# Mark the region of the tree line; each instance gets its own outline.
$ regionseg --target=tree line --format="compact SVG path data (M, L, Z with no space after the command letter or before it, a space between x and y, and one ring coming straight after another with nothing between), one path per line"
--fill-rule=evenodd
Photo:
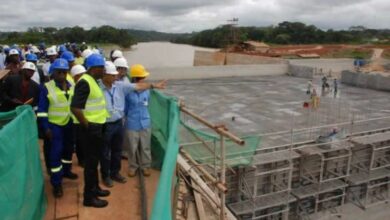
M11 44L16 43L23 44L30 43L34 44L38 44L42 42L49 44L61 44L66 42L77 43L87 42L90 43L109 43L116 44L122 47L127 48L136 43L136 41L132 35L125 29L118 29L111 26L105 25L106 26L94 27L89 30L85 30L84 28L78 26L72 27L59 28L51 27L36 27L30 28L25 32L4 32L0 34L0 43L7 44Z
M187 36L181 36L172 40L172 42L189 44L207 47L222 48L229 44L248 40L263 41L268 43L281 44L310 44L319 43L323 44L342 43L352 43L385 42L390 43L390 30L388 29L383 30L373 29L368 29L362 26L354 26L346 30L322 30L313 25L309 25L299 22L289 22L285 21L276 26L262 27L236 27L229 25L225 25L212 29L206 30Z
M310 44L319 43L323 44L332 43L352 43L385 42L390 43L390 29L381 30L375 29L369 29L362 26L354 26L346 30L322 30L313 25L309 25L299 22L292 22L284 21L275 26L263 27L248 26L250 27L236 27L229 25L224 25L216 28L198 32L178 34L179 33L168 33L128 29L120 29L107 25L98 27L94 27L88 30L78 26L61 28L49 27L33 27L24 32L0 32L0 43L5 44L11 44L15 43L24 44L31 43L35 44L43 42L50 44L61 44L66 42L77 43L85 42L92 43L111 43L126 48L138 42L157 41L170 41L176 43L182 43L206 47L222 48L229 44L248 40L263 41L268 43L281 44Z

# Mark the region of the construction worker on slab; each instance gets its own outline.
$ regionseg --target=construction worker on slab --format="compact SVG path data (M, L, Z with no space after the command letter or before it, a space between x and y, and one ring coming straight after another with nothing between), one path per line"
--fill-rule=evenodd
M105 67L106 71L100 85L106 100L106 107L110 116L107 120L104 132L104 143L101 161L101 173L104 185L108 187L113 187L113 181L120 183L125 183L127 179L120 174L121 164L122 144L124 133L123 119L125 115L125 97L136 91L141 91L149 89L152 87L161 89L165 88L166 81L161 81L155 84L145 83L132 84L125 82L118 81L117 77L119 74L115 65L111 61L107 61Z
M84 206L100 208L104 207L108 205L108 201L100 199L99 197L105 197L110 195L110 191L101 189L99 185L98 172L98 164L100 159L104 141L103 134L103 128L107 118L109 115L106 109L106 104L103 92L100 88L97 80L101 79L103 77L105 70L105 62L103 57L98 54L90 54L85 61L87 71L79 80L76 84L73 98L71 104L71 109L76 118L80 122L81 130L80 134L82 139L82 145L85 156L84 181L84 197L83 204Z
M0 96L2 101L2 105L0 107L0 111L10 111L21 105L27 105L25 104L31 105L36 112L39 98L39 85L31 79L35 71L36 67L33 63L29 62L25 62L21 70L21 74L17 74L6 77L3 81L1 87Z
M79 166L84 167L85 162L84 161L85 156L84 155L82 144L81 135L80 137L81 128L80 124L76 117L72 114L73 124L74 137L75 145L75 150L78 161ZM86 74L86 69L81 65L74 65L71 69L71 71L70 71L74 81L75 82L77 83L78 81L85 72Z
M45 151L48 157L48 161L50 169L50 181L53 187L53 195L58 198L63 196L62 182L62 178L77 179L77 175L71 172L73 148L72 125L70 106L70 101L73 94L73 87L66 79L66 75L69 70L69 66L66 60L60 58L55 60L52 64L53 71L51 80L42 87L39 102L37 115L41 126L45 132L46 145L47 149Z
M143 172L143 175L150 176L151 172L150 167L151 169L151 122L148 107L150 95L150 90L145 90L143 91L138 91L130 93L126 97L126 121L127 135L129 142L129 148L128 152L129 156L128 161L129 165L128 174L129 177L134 177L139 168L139 172ZM142 83L149 74L142 65L138 64L132 66L130 70L132 83ZM137 159L137 154L139 154L138 162ZM151 89L155 88L152 84Z

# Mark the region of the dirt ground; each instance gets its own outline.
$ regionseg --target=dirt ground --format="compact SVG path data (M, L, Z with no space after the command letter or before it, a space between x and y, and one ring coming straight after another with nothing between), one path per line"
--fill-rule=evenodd
M105 197L109 202L108 206L100 209L94 208L84 207L82 203L83 201L83 187L84 183L83 178L83 169L77 165L77 160L75 154L73 157L73 172L77 173L79 177L77 180L64 179L63 184L64 196L59 199L55 199L52 194L52 187L44 165L42 152L41 154L43 171L45 178L45 188L48 204L44 220L89 220L112 219L130 219L134 220L141 219L140 194L138 177L130 178L126 176L127 168L127 160L122 160L122 165L121 174L127 177L127 183L123 184L114 182L114 186L111 188L105 188L100 182L100 186L105 189L109 189L111 193L110 197ZM155 192L156 192L160 172L152 169L152 175L145 178L145 184L147 196L148 212L148 217L150 216Z

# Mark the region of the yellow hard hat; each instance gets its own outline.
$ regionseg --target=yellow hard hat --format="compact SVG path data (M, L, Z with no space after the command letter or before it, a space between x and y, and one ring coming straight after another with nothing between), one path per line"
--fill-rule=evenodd
M130 73L131 78L138 78L136 77L143 78L149 76L149 72L146 71L143 65L138 64L134 64L136 65L131 66Z

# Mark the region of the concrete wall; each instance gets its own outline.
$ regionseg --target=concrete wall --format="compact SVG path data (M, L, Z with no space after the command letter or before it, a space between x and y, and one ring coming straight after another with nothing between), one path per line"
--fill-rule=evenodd
M293 65L290 64L289 67L288 72L287 74L291 76L302 78L312 79L314 75L314 68L312 67L303 66Z
M289 62L285 60L280 58L275 58L262 56L250 55L241 54L233 53L228 53L227 56L227 65L232 65L251 64L276 64L287 63Z
M172 79L204 79L209 78L228 77L251 76L279 75L283 75L287 73L288 69L288 64L264 64L262 65L242 65L220 66L208 66L186 67L174 67L154 68L148 69L151 74L150 78L151 80Z
M212 52L208 51L195 51L194 58L194 66L199 66L222 65L229 65L242 65L247 64L251 65L262 64L276 64L287 63L287 61L283 59L277 58L258 56L233 53Z
M390 76L385 76L377 73L377 74L373 73L367 74L369 73L363 73L346 70L342 71L341 78L341 82L345 84L364 88L368 88L377 90L390 91Z
M333 74L333 72L337 72L339 73L344 70L352 70L354 69L353 64L353 59L292 59L288 61L293 65L312 67L315 69L315 72L320 73L322 70L322 73L328 74L330 70Z

